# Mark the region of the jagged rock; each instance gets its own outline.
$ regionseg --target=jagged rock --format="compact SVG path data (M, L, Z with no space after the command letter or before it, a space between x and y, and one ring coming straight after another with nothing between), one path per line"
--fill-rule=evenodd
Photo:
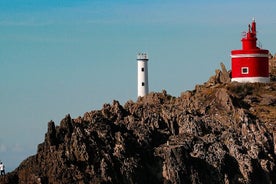
M230 74L231 73L227 71L225 65L222 63L220 63L221 68L221 72L219 77L219 81L222 83L227 83L231 82Z
M208 86L212 86L218 84L223 84L223 83L225 84L231 82L230 74L231 73L227 71L225 66L222 62L221 64L220 62L221 70L215 70L215 75L211 77L210 78L206 84L204 85Z
M18 168L0 179L0 183L6 184L27 183L44 184L48 183L55 184L81 183L85 184L102 183L189 183L197 184L206 183L276 183L276 177L275 152L276 148L276 105L276 83L258 84L250 84L230 83L229 74L222 64L222 71L217 71L215 76L203 85L197 85L195 90L182 93L180 97L170 96L165 90L160 93L151 93L144 97L140 97L137 102L129 101L123 106L116 100L111 104L104 104L102 109L85 113L83 117L72 119L68 114L57 127L53 121L48 122L48 127L44 142L38 145L37 153L23 161Z

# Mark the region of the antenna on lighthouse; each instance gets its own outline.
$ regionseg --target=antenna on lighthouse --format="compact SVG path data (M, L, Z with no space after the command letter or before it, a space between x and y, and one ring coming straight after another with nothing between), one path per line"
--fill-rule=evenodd
M148 94L148 69L147 65L148 61L148 55L145 53L138 53L137 56L137 84L138 96L142 97Z

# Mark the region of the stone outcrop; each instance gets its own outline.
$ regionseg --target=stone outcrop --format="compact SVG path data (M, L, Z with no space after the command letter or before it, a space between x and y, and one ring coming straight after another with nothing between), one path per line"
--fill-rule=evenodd
M207 82L205 86L208 86L217 84L230 83L231 81L230 74L231 73L227 71L225 66L222 62L221 64L220 62L221 70L217 69L214 76L210 77L209 81Z
M111 104L104 104L102 109L85 113L82 117L74 119L67 115L57 126L52 120L48 124L48 128L44 142L38 145L37 154L28 158L22 162L18 168L1 179L1 183L40 184L49 183L53 184L128 183L197 183L276 183L275 151L276 105L276 83L272 82L267 84L250 84L230 83L229 73L222 64L222 70L217 70L215 76L211 77L209 81L202 85L197 85L195 90L182 93L180 97L173 97L164 91L160 93L152 93L137 100L137 102L129 101L123 106L116 100Z
M276 81L276 55L275 53L273 57L270 53L269 62L269 66L270 80L272 81Z

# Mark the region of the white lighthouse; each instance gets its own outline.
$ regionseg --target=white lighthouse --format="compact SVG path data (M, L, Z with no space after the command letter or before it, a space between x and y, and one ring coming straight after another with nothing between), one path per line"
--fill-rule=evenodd
M138 82L137 86L138 88L138 98L139 96L141 97L146 96L144 95L148 94L148 70L147 65L148 61L148 57L146 53L139 53L137 56L137 64Z

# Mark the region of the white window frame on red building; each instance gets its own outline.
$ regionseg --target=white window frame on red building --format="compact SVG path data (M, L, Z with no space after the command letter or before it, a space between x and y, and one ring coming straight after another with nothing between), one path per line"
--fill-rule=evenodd
M249 67L242 67L241 69L241 73L244 74L249 74ZM244 71L245 70L247 71Z

